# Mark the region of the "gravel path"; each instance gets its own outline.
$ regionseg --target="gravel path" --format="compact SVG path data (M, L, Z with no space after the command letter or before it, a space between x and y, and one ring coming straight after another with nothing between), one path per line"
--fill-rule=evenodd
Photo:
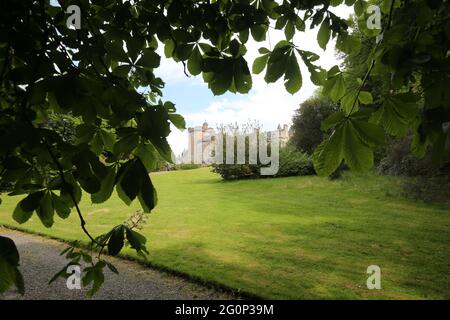
M116 275L107 270L105 274L105 283L93 299L214 299L234 299L231 295L198 285L176 276L145 267L135 262L109 257L107 259L115 265L121 274ZM24 296L20 296L13 290L9 290L5 293L0 295L0 299L90 299L85 296L85 290L69 290L66 285L66 280L61 278L48 286L48 280L67 263L66 259L58 255L67 245L54 240L7 229L0 228L0 235L6 236L13 239L20 253L21 271L25 280L26 292Z

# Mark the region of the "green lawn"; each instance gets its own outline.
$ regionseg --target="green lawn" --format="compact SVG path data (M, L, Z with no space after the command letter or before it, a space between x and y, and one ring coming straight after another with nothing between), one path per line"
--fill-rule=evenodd
M338 182L316 177L299 177L230 182L224 182L207 168L194 170L152 174L159 196L159 203L142 232L148 237L149 261L158 265L266 298L310 299L323 298L341 299L380 298L395 299L450 298L450 208L417 203L396 196L399 182L394 178L374 176L347 176ZM88 197L84 197L81 206L92 234L104 233L112 226L121 222L140 205L137 201L127 208L114 193L112 200L100 205L91 205ZM70 240L86 239L78 225L77 215L73 212L70 218L63 223L59 218L52 229L43 228L36 216L20 227ZM366 267L373 264L380 265L382 274L382 290L368 290L366 286ZM4 196L0 209L0 224L16 226L11 217L15 204L20 199ZM125 254L133 254L128 249Z

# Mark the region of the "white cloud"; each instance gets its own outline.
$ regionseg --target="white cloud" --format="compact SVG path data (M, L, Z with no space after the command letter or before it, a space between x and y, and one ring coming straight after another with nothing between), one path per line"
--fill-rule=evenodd
M187 130L182 131L176 128L172 125L171 126L171 132L168 138L168 141L172 149L176 156L180 155L184 149L187 149L188 141Z

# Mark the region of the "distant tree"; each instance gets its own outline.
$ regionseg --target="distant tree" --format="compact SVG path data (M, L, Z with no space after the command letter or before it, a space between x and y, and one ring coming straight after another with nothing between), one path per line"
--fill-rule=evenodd
M325 134L321 129L321 122L339 109L338 105L330 100L329 98L316 94L316 95L306 100L300 104L300 108L296 110L295 114L292 120L293 124L292 126L293 130L292 143L300 150L309 154L312 154L317 146L322 142Z

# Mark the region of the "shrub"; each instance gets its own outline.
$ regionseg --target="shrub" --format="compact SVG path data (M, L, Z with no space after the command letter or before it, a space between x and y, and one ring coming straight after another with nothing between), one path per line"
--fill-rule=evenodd
M260 178L260 165L240 164L212 164L212 172L219 174L225 180L247 179L256 178Z
M403 195L410 198L427 202L433 202L450 203L450 193L447 191L450 190L450 162L444 160L439 167L434 164L430 153L426 154L423 158L419 159L410 151L412 136L409 135L402 138L392 139L387 145L384 151L384 155L377 166L378 170L381 174L397 176L406 176L411 178L406 180L403 184Z
M184 163L180 163L182 164L177 164L172 167L172 170L188 170L200 168L201 166L200 164Z
M260 171L262 165L258 164L213 164L213 172L220 174L224 180L245 179L280 177L292 176L311 175L315 174L312 161L308 155L298 150L293 145L289 145L280 149L279 158L279 169L276 175L272 176L261 176Z
M226 126L222 126L220 129L223 141L223 148L222 152L224 161L225 161L227 152L226 148L227 140L231 137L235 139L234 135L245 135L245 154L246 164L212 164L212 172L219 174L225 180L244 179L259 178L261 165L258 158L258 164L248 164L249 154L249 140L248 133L254 131L258 132L260 129L259 125L254 126L251 124L247 124L246 128L240 129L237 126L233 127L232 125ZM235 163L237 156L237 141L234 139L234 155ZM270 154L270 143L268 151Z
M432 202L441 203L445 204L450 205L450 175L439 175L435 176L421 176L415 177L409 180L403 184L403 196L416 200L420 200L426 202Z
M293 145L289 144L280 150L280 155L279 170L276 176L291 176L314 175L315 172L311 158L307 154L297 150Z
M432 163L430 154L421 159L417 158L410 150L412 136L407 136L402 138L392 139L387 144L383 156L379 162L377 168L379 172L386 175L403 176L428 176L436 174L438 170Z

